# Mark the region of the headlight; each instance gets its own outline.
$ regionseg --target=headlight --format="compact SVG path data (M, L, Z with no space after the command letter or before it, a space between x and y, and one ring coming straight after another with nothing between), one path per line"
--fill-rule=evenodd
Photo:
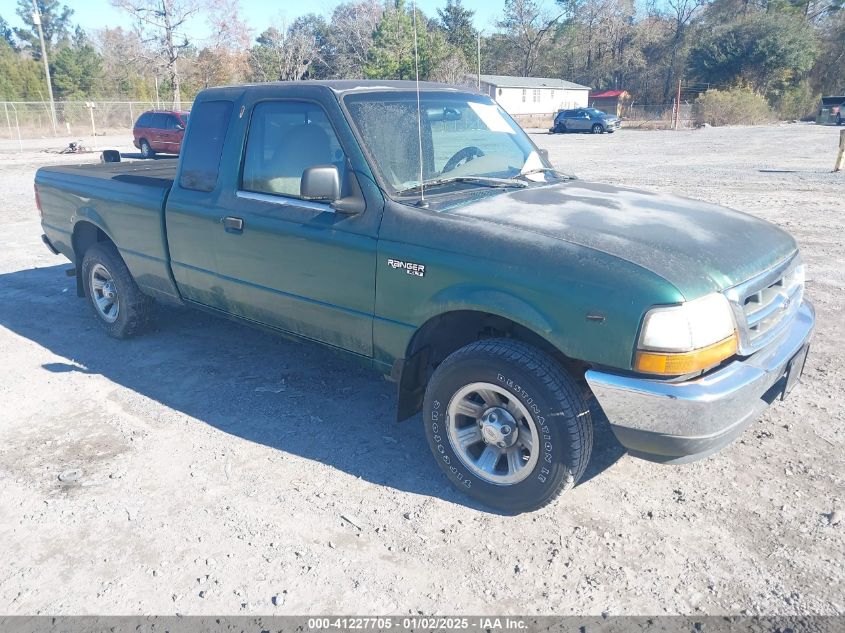
M736 353L737 347L736 325L730 305L726 297L718 292L677 306L654 308L647 313L644 319L635 361L635 370L643 372L666 375L680 375L696 372L716 364Z

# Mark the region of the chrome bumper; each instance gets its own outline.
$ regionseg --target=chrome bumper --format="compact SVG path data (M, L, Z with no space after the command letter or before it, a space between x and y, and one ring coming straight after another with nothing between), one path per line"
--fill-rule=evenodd
M635 456L667 463L682 463L702 458L718 450L732 441L778 397L783 395L789 363L810 340L815 320L815 311L810 303L803 300L788 329L777 339L756 353L697 379L675 383L588 370L585 377L620 442Z

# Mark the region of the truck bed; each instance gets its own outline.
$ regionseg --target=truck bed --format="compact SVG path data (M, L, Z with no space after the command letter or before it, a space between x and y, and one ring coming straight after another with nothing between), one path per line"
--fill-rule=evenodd
M173 297L177 293L171 281L164 221L164 205L175 177L178 161L173 159L162 159L113 163L41 167L36 174L36 185L41 202L45 234L57 249L74 261L73 241L75 232L83 222L96 227L112 238L138 284L149 293L162 298Z
M116 163L100 163L45 167L42 171L57 174L66 174L133 184L145 187L168 190L172 185L175 177L178 160L172 159L161 159L159 160L131 161Z

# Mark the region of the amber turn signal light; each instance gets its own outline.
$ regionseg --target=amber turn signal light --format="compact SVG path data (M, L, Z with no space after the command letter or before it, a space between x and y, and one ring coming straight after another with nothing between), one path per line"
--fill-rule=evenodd
M646 373L665 375L682 375L697 372L712 366L734 355L737 349L737 337L735 331L730 337L711 345L690 352L678 353L666 353L646 351L637 351L634 370Z

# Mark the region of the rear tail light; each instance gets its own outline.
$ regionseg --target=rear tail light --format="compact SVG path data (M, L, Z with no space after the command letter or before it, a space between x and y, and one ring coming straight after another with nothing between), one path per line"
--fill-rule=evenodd
M37 186L38 185L34 185L34 189L35 201L36 205L39 215L39 217L43 218L43 214L41 202L39 192Z

